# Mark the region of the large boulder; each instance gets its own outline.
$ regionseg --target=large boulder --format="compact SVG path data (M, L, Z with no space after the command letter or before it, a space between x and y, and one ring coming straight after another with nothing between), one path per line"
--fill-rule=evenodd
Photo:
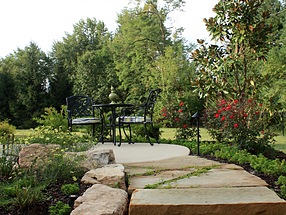
M34 168L43 167L44 165L48 160L50 158L60 151L60 147L59 145L51 144L48 145L44 144L33 144L22 147L19 153L19 166L24 168L28 168L32 166Z
M128 203L129 201L127 192L121 189L112 188L105 185L100 184L96 184L86 190L84 194L76 199L74 203L74 209L71 213L71 215L126 215L128 208Z
M115 164L115 157L112 149L104 149L92 148L88 150L83 152L67 152L67 156L68 155L70 159L75 159L79 161L80 166L86 169L87 171L93 169L102 167L109 164Z
M102 184L115 188L121 188L119 189L127 190L125 176L125 170L123 165L121 164L110 164L101 168L93 169L85 173L85 174L81 180L83 183L88 184Z

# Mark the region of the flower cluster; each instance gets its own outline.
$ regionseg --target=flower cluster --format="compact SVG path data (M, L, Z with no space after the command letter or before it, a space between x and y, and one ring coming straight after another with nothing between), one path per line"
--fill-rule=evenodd
M253 99L228 100L222 99L214 104L212 107L207 109L206 112L205 124L212 137L222 142L231 142L237 144L242 148L245 148L252 151L256 151L260 148L261 144L264 145L269 143L273 136L268 132L266 135L265 131L265 127L267 118L263 111L263 105L260 103L258 103Z
M189 109L187 104L182 101L179 102L179 103L173 106L168 107L168 108L164 107L161 111L165 122L167 122L168 126L171 127L176 128L176 138L181 139L187 139L191 138L195 136L195 130L193 125L192 114L190 109Z

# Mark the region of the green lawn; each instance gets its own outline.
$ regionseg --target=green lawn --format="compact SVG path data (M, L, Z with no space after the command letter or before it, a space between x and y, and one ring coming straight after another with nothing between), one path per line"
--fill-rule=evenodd
M161 129L162 133L161 137L165 139L171 139L171 140L175 139L175 129L173 128L163 128ZM200 140L205 141L209 140L213 140L209 134L208 133L206 129L202 128L200 128L200 133L201 137Z
M276 143L274 147L276 148L274 149L280 150L286 152L286 136L278 135L280 136L275 137ZM163 128L161 129L162 133L161 137L165 139L171 139L171 140L175 139L175 129L173 128ZM208 133L206 129L202 128L200 128L200 133L201 137L200 140L203 141L209 140L213 140ZM16 132L15 136L16 138L25 136L32 132L28 129L17 129Z

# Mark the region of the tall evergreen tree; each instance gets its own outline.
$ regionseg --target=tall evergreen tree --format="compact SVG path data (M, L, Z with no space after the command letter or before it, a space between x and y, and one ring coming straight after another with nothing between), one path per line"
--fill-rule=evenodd
M17 125L24 123L23 127L32 127L35 125L32 120L33 117L38 117L44 112L44 108L48 106L49 99L48 92L48 80L50 68L49 60L45 53L42 51L40 49L35 43L31 42L29 46L27 46L23 49L18 49L14 55L15 59L15 63L16 69L13 71L15 76L17 96L17 100L13 106L14 108L13 112Z

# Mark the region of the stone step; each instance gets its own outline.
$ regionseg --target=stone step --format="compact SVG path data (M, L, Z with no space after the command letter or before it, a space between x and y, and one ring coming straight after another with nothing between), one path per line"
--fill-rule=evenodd
M284 199L279 198L275 192L265 187L221 187L219 188L200 188L178 189L136 189L132 195L129 207L129 215L252 215L256 214L271 215L286 215L286 203Z

